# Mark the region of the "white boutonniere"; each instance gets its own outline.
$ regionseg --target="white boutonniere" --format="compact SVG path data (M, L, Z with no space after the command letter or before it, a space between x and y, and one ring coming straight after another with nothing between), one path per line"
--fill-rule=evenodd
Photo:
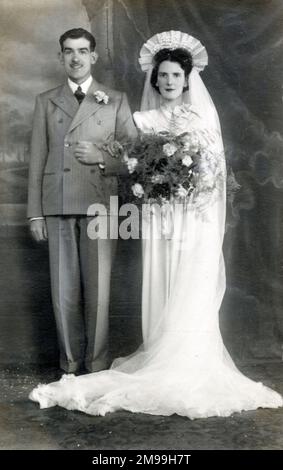
M99 103L104 102L102 103L107 104L109 101L109 96L104 92L99 90L95 92L94 93L94 97L97 103Z

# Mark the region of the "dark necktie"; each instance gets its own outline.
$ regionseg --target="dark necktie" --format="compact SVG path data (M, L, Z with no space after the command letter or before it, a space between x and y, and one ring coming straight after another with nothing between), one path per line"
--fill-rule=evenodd
M83 100L85 96L85 94L82 90L80 86L79 85L77 89L74 94L74 95L78 101L80 105Z

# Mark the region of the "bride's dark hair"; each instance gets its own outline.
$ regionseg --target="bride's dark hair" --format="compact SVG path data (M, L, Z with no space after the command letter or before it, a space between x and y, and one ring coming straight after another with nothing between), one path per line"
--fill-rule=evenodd
M193 67L193 62L191 54L186 50L182 48L178 48L173 50L165 48L157 52L154 57L154 68L153 68L150 81L153 88L160 93L157 84L158 72L160 64L165 61L176 62L179 64L184 71L186 79L189 75ZM187 91L188 87L184 87L184 91Z

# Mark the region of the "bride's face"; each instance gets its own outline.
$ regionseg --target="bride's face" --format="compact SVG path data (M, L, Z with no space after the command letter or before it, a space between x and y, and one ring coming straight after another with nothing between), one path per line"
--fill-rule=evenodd
M178 62L164 61L160 65L158 70L157 81L157 85L159 88L160 93L164 100L169 102L176 101L180 100L182 96L183 90L187 82L184 71Z

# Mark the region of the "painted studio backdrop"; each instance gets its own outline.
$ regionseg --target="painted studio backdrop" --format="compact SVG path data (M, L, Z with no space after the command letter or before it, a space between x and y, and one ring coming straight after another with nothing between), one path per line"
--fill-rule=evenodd
M282 110L283 60L283 0L93 0L2 0L0 9L1 37L0 59L1 63L0 154L0 364L56 363L57 343L50 297L47 245L34 243L30 237L26 217L27 181L32 113L36 94L63 83L64 74L57 58L59 36L67 29L81 26L91 30L97 39L100 58L93 72L97 79L113 87L127 92L133 112L138 109L144 78L138 66L138 54L143 42L155 33L176 28L197 37L208 48L209 64L202 76L217 106L222 126L226 155L241 188L228 212L224 249L227 271L227 289L220 317L221 328L226 345L238 363L282 360L283 326L283 118ZM139 241L120 241L112 278L111 319L111 348L114 355L134 351L140 340L140 312L141 262Z

